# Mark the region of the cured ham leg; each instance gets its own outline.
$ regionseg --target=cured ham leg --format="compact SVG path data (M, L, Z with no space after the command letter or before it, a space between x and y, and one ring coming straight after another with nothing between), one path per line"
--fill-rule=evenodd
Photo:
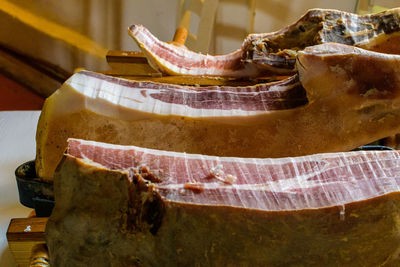
M232 266L243 265L266 266L319 266L323 265L348 266L395 266L400 260L399 256L400 154L396 151L377 151L322 154L293 158L268 159L228 158L153 150L130 146L120 146L73 139L68 141L68 149L56 173L54 184L56 204L46 228L46 237L52 263L57 266L189 266L195 264L199 266Z
M80 72L71 77L62 87L46 100L38 125L36 167L40 178L52 181L54 171L63 154L68 136L72 137L119 144L128 144L164 150L223 156L258 157L275 157L294 156L325 152L346 151L400 132L400 56L396 56L372 52L350 46L334 44L324 44L308 48L298 54L298 66L301 85L295 76L283 81L256 86L242 87L215 87L201 88L131 81L106 76L90 72Z
M271 113L271 119L276 116L273 112L279 110L283 112L307 104L306 92L299 82L297 75L279 82L243 87L195 87L146 82L138 82L115 78L87 71L83 71L74 75L46 101L39 121L36 138L37 144L36 168L38 176L46 180L52 180L54 171L64 152L67 138L72 137L122 144L132 144L160 149L201 153L233 155L238 154L249 156L265 155L264 149L252 141L257 127L265 123L264 116ZM259 131L260 139L269 138Z
M251 34L244 40L242 48L228 55L214 56L199 54L181 47L160 41L141 25L133 25L128 29L128 33L137 43L146 56L151 66L160 72L171 75L199 75L245 77L254 77L260 75L274 73L278 74L293 73L295 66L295 58L298 51L310 46L324 43L333 42L356 46L373 51L395 54L400 54L400 9L397 8L371 15L360 15L334 10L314 9L310 10L295 23L277 32L258 34Z

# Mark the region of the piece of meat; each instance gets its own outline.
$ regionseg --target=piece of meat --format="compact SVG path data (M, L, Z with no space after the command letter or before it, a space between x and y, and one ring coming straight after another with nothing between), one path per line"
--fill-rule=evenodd
M311 9L296 22L279 31L271 33L255 34L250 34L245 40L243 44L243 48L246 52L245 59L257 64L265 65L267 67L272 64L275 68L294 69L296 51L305 49L306 47L331 42L355 46L366 49L379 52L393 54L400 54L400 8L393 9L374 14L361 15L335 10L315 9Z
M372 151L322 154L293 158L266 159L228 158L154 150L130 146L122 146L70 139L67 151L57 171L54 182L56 205L46 227L46 238L52 264L59 266L137 266L299 266L379 266L383 265L396 266L400 260L399 216L400 156L399 151ZM226 182L227 176L236 177Z
M296 22L276 32L257 34L251 34L243 41L242 48L228 55L214 56L200 54L160 41L141 25L132 25L127 31L145 54L151 66L160 72L171 75L200 75L246 77L254 77L259 75L275 73L279 74L295 72L295 58L298 51L313 45L332 42L356 46L373 51L395 54L400 54L400 9L397 8L370 15L358 15L337 10L311 9Z
M161 149L214 154L222 153L234 155L236 153L252 156L255 143L238 150L239 142L251 142L252 137L247 141L237 139L244 135L250 135L255 126L260 124L257 120L257 116L280 110L284 111L307 104L306 94L296 75L280 82L241 87L193 87L147 82L138 82L114 78L96 73L84 71L73 76L56 92L46 100L38 125L36 141L37 141L36 168L38 176L46 180L52 180L54 171L64 152L67 138L72 137L122 144L132 144ZM247 120L254 117L255 122ZM241 128L244 133L236 132ZM250 129L246 129L246 125L250 125Z
M217 76L240 77L256 77L261 73L257 66L250 64L242 65L243 51L238 50L230 54L218 56L205 55L188 50L184 47L166 43L161 41L151 34L150 31L141 25L131 25L128 30L129 35L134 39L146 57L150 65L157 71L171 75L200 75Z
M90 72L81 72L73 76L55 93L47 99L38 124L36 169L40 178L52 181L54 171L64 152L67 138L72 137L119 144L136 145L150 148L222 156L259 157L279 157L303 155L324 152L346 151L400 132L400 105L399 101L400 81L400 56L377 53L339 44L325 44L308 48L298 54L298 66L302 87L295 76L281 82L247 87L217 87L201 88L129 81Z

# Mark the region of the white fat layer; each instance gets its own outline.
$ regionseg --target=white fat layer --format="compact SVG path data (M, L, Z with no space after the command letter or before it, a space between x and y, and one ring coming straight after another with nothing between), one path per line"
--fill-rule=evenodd
M321 161L321 158L326 159L341 157L345 159L354 156L378 155L380 154L387 153L387 151L354 151L346 152L324 153L315 154L303 156L293 157L271 158L249 158L227 157L210 156L206 155L162 150L146 148L130 145L119 145L73 138L69 138L68 141L73 140L85 145L100 147L107 149L115 149L129 151L137 151L142 152L145 154L150 154L167 156L174 157L183 157L189 159L201 159L226 162L236 161L240 163L251 163L259 165L269 164L271 165L311 161ZM400 157L399 152L395 151L395 155ZM345 160L343 166L347 165ZM218 169L220 166L216 166Z
M249 111L238 109L210 109L194 108L184 104L167 103L151 97L152 93L162 94L164 89L134 88L86 75L82 72L74 75L66 82L65 89L71 89L86 97L85 104L88 109L101 114L108 111L113 112L113 107L121 107L146 113L155 113L161 115L171 115L191 117L233 117L238 116L242 117L268 113L274 111L263 110ZM182 89L178 92L187 92L196 93L189 89ZM183 99L184 103L188 101ZM232 93L233 95L240 93ZM256 91L254 95L258 94ZM114 112L119 113L114 110Z
M354 56L365 56L373 58L379 58L384 60L393 61L400 61L400 55L388 54L377 52L372 51L361 48L346 45L337 43L331 44L333 43L324 43L326 44L321 44L309 47L303 50L298 52L299 55L317 55L327 57L340 55L341 56L351 55ZM365 47L371 47L376 44L372 44Z
M140 25L136 25L134 30L129 32L151 63L155 68L163 71L169 74L192 75L230 76L234 77L255 76L259 71L256 65L246 65L242 68L237 69L233 69L229 66L235 65L233 63L241 58L243 51L239 49L230 54L218 56L214 56L206 54L197 53L187 49L163 42L150 33L147 29ZM175 60L179 63L172 63L169 58L171 53L176 56ZM202 63L200 67L193 67L193 64ZM218 62L218 65L212 64ZM167 50L172 52L166 53ZM159 53L160 50L164 52Z
M220 76L251 76L259 71L257 69L254 65L248 65L247 68L243 68L238 70L235 70L224 67L209 67L214 64L208 64L208 62L217 60L213 56L207 55L202 55L201 59L196 61L203 61L203 67L193 67L188 64L181 67L172 63L158 55L153 54L151 55L155 58L155 62L169 73L172 73L184 75L194 75L199 76L203 75ZM183 54L183 57L190 59L187 55ZM232 61L237 59L232 57ZM151 54L151 50L147 52Z

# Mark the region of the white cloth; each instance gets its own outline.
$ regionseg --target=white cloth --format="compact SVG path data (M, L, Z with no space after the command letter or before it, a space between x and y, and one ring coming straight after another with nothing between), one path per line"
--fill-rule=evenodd
M35 138L37 123L41 111L1 111L0 114L0 266L17 266L8 246L6 235L7 229L10 222L11 218L21 218L26 217L30 214L31 209L25 207L20 204L16 182L14 174L15 169L21 164L35 158Z

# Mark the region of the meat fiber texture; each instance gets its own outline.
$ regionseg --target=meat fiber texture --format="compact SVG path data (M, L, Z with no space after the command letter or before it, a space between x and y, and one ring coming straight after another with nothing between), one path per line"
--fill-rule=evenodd
M245 87L208 87L202 88L130 81L85 71L75 74L46 101L39 121L36 139L37 143L36 170L40 178L51 181L56 167L61 159L69 137L126 145L135 145L150 148L182 152L221 156L256 157L280 157L304 155L325 152L347 151L357 147L400 132L400 105L399 101L400 83L400 56L381 54L339 44L324 44L308 48L298 54L296 63L300 74L279 82Z
M258 159L219 157L154 150L130 146L122 146L70 139L67 151L57 170L54 183L56 204L46 228L46 238L52 265L57 266L384 266L400 266L400 195L400 153L396 151L369 151L321 154L299 157L272 159Z
M373 51L395 54L400 54L400 7L375 14L359 15L336 10L318 9L311 9L296 22L278 31L270 33L251 34L245 39L241 48L230 54L217 56L207 55L190 51L184 47L162 42L141 25L133 25L129 27L128 32L146 56L150 65L159 72L170 75L199 75L216 76L255 77L273 73L278 74L295 72L295 58L298 51L310 46L332 42L356 46Z

